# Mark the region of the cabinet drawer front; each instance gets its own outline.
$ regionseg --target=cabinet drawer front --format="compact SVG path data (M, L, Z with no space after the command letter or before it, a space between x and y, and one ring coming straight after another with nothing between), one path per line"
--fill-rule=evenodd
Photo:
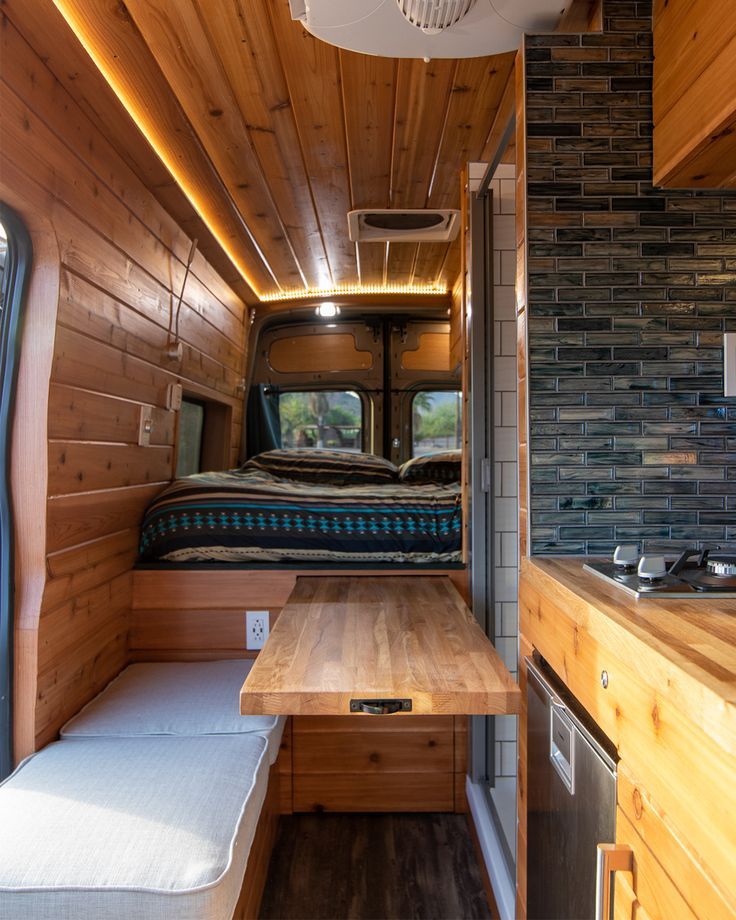
M681 840L670 825L668 815L655 804L641 783L637 781L626 764L620 762L618 772L618 804L645 847L656 854L657 860L663 867L694 914L703 920L722 917L736 917L736 904L729 907L724 897L699 863L698 856L687 847L687 841Z
M452 811L454 807L454 774L413 773L368 775L342 775L294 774L294 811L377 812L399 812Z
M371 732L367 733L322 733L314 732L295 736L293 759L295 773L331 774L396 773L448 773L453 771L453 733L412 732L404 734Z
M633 890L635 897L633 917L637 918L642 915L638 912L639 905L651 920L696 920L697 916L690 908L667 873L652 852L640 837L622 810L617 808L616 843L630 846L633 852L633 873L620 872L616 874L614 897L621 895L622 900L626 900L626 889L619 883L619 878ZM702 920L706 920L706 915L701 915Z

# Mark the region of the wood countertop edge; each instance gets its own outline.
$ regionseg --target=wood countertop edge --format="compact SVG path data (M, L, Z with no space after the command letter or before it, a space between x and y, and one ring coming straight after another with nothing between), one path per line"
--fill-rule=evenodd
M673 645L660 640L649 632L644 621L638 622L632 618L636 613L663 612L677 616L677 600L655 599L638 602L641 606L636 610L617 609L622 603L608 594L612 589L595 576L582 571L583 557L549 557L522 558L520 576L533 582L540 578L554 585L569 603L567 613L596 640L611 646L611 629L626 643L633 641L641 653L653 656L664 670L674 668L684 680L686 690L691 691L687 701L691 716L726 751L736 757L736 641L733 645L733 662L730 679L718 679L688 658ZM718 616L732 616L736 635L736 600L727 602L733 605L733 611L717 612ZM579 567L579 573L570 569L571 564ZM665 686L656 692L667 692Z
M355 697L340 691L315 693L312 699L305 699L304 694L297 691L279 693L273 692L265 693L240 691L240 715L294 715L323 716L336 714L325 712L325 706L332 705L345 711L340 714L353 718L378 718L362 713L350 713L348 707L350 698L368 699L388 698L376 693L359 694ZM522 699L520 688L516 685L510 689L491 694L464 694L465 702L462 706L443 706L441 693L438 698L424 692L420 694L425 698L409 712L392 714L391 719L399 719L406 716L518 715L521 710ZM293 712L284 712L287 708L297 710ZM412 697L411 692L407 691L407 698Z

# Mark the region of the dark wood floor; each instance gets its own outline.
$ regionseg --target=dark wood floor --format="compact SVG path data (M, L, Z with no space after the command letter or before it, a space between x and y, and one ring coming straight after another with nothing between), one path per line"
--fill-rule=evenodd
M490 915L481 873L465 816L449 814L396 814L362 815L303 814L282 817L261 909L261 920L448 920L486 920Z

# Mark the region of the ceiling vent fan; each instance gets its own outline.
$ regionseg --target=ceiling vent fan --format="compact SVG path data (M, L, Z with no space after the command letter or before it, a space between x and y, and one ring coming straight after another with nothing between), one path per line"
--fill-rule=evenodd
M398 58L460 58L493 55L518 49L524 32L553 31L570 0L289 0L292 18L301 22L305 29L317 38L341 48L373 55Z
M354 242L446 242L454 239L458 234L460 211L452 209L432 210L424 209L402 210L394 209L361 209L348 212L349 239Z
M470 10L477 0L397 0L400 9L404 17L413 25L428 35L436 35L458 23Z

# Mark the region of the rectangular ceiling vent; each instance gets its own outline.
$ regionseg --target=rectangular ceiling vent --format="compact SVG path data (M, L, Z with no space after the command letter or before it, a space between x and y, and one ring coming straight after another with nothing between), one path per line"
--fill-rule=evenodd
M419 242L446 242L454 239L458 234L460 211L453 209L432 210L428 209L400 210L396 209L361 209L348 212L349 237L352 242L379 242L396 241Z

